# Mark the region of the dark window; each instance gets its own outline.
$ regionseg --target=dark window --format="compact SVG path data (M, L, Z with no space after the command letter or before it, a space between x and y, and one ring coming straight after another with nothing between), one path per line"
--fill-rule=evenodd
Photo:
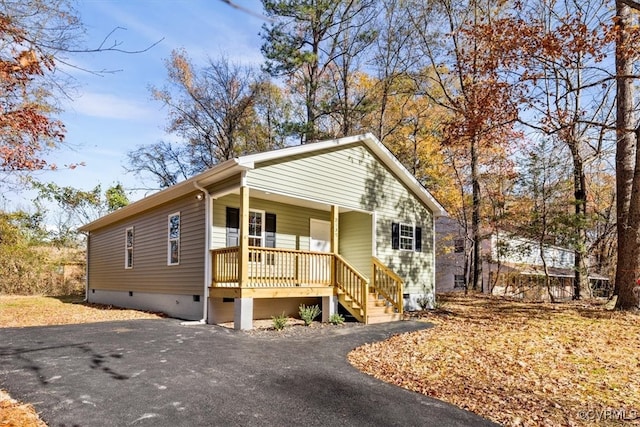
M259 211L250 211L249 236L249 245L273 248L276 248L276 215L272 213L263 213ZM239 238L240 212L238 208L226 207L226 225L227 247L239 246Z
M133 268L133 259L134 237L134 231L133 227L126 228L125 239L125 269L129 269Z
M180 261L180 213L176 213L168 216L168 259L167 261L168 265L178 265Z
M226 247L232 247L239 246L239 208L226 207L226 232L227 238Z
M464 275L460 275L456 274L454 276L454 288L464 288L465 286L465 279Z
M454 240L454 249L455 253L463 253L465 249L465 243L463 238L459 238Z

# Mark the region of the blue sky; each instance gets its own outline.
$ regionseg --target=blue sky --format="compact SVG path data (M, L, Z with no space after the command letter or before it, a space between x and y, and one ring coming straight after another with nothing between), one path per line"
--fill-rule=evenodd
M66 141L68 146L51 154L47 159L59 165L84 162L86 166L75 169L38 173L38 178L42 181L89 189L100 183L105 188L119 181L127 188L143 187L144 183L131 174L125 174L126 153L138 145L154 143L163 138L170 139L164 132L167 113L159 102L150 99L149 85L162 86L166 81L165 61L173 49L184 48L196 64L202 64L210 57L225 56L234 62L245 64L258 64L262 63L260 31L264 21L243 11L235 9L219 0L79 0L77 9L86 29L86 42L89 47L96 47L116 26L127 29L117 31L109 40L121 42L121 49L132 50L143 49L162 39L160 43L144 53L132 54L109 52L79 55L69 58L70 63L89 70L122 70L97 76L86 72L63 68L75 78L77 84L73 99L63 101L64 112L60 117L67 128ZM23 208L29 206L33 193L10 194L7 208ZM237 4L259 13L262 9L260 0L237 0ZM141 191L130 195L135 200L145 195Z

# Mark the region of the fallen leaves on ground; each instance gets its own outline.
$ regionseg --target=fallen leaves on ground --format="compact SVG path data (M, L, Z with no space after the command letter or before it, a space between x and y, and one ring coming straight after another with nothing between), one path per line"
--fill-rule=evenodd
M348 354L350 362L359 369L381 380L446 401L499 423L510 426L565 426L602 425L620 425L618 418L627 417L626 423L640 424L640 315L636 312L606 312L601 306L580 302L556 304L515 302L493 297L446 295L439 300L444 304L442 309L421 313L421 318L434 324L433 328L412 333L394 336L387 341L365 345Z
M46 424L40 419L32 406L27 404L23 404L11 398L7 393L0 389L0 426L7 427L46 427Z
M124 309L107 305L94 304L83 302L83 296L67 296L57 297L0 295L0 327L22 327L86 323L136 319L159 319L161 315L142 311Z

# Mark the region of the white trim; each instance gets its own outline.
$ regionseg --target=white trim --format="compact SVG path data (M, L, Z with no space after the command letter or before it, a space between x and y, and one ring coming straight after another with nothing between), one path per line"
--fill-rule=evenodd
M266 212L263 210L253 209L249 208L249 214L254 213L259 213L261 216L261 232L260 236L254 235L249 234L251 226L249 222L248 239L256 238L260 238L261 243L260 247L265 247L265 240L266 236L265 232L266 224ZM251 246L256 246L254 245L248 245Z
M145 211L194 191L193 185L206 186L210 185L238 173L242 173L241 185L246 185L246 171L255 168L256 163L328 149L362 143L372 151L409 189L420 201L432 211L434 216L447 216L446 212L442 206L372 133L365 134L329 140L250 155L228 160L196 176L133 203L81 227L80 231L92 231Z
M411 252L415 252L416 242L416 230L417 226L415 224L411 224L399 222L398 233L398 250L402 251ZM402 245L402 227L404 226L409 228L412 230L411 245L411 249L403 248Z
M181 252L181 215L180 211L168 215L167 218L167 266L174 266L180 264ZM171 229L171 218L177 216L178 218L178 237L172 239L170 235ZM171 241L177 241L177 262L172 262L171 255Z
M125 263L124 265L125 269L133 269L134 266L133 261L134 256L135 236L134 226L130 226L125 229ZM130 248L128 242L128 236L130 230L131 231L132 243ZM131 249L131 265L129 265L129 249Z
M211 285L212 277L212 260L210 251L211 249L211 231L213 225L212 221L213 201L209 192L205 188L201 187L194 181L194 187L201 191L205 196L205 220L204 218L205 228L204 267L205 268L204 275L203 302L203 313L202 318L198 323L208 323L209 291L209 286Z
M238 165L247 169L253 169L256 163L278 159L289 156L304 154L336 147L345 146L362 142L377 155L380 160L427 206L430 208L435 216L448 216L445 210L441 205L415 178L389 150L371 133L323 141L275 150L244 156L238 158Z
M130 204L79 228L80 231L91 231L108 225L120 220L145 211L167 202L171 201L195 191L194 184L202 186L206 186L220 181L244 170L244 167L238 165L238 159L230 159L202 173L170 187L152 194L142 199Z

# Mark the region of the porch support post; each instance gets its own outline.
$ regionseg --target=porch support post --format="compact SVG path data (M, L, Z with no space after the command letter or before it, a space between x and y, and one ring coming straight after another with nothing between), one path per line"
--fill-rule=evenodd
M337 205L332 205L330 213L330 250L332 254L338 254L339 248L338 249L339 235L339 209ZM331 268L330 273L330 282L332 286L336 285L337 278L336 277L336 266L337 264L335 256L332 256L330 264ZM323 313L326 313L325 307L324 298L323 299ZM325 315L323 314L323 322Z
M331 252L335 254L339 253L339 249L338 245L339 239L339 207L335 205L331 205L331 230L330 243L331 249L330 247Z
M234 298L234 330L251 330L253 326L252 327L253 315L253 298Z
M249 188L246 186L240 186L240 201L239 248L238 271L238 286L242 288L248 286L248 264L249 258L248 245L249 241L248 237L249 231Z
M322 322L325 323L329 322L330 317L334 314L338 312L338 298L334 295L329 296L322 296Z

